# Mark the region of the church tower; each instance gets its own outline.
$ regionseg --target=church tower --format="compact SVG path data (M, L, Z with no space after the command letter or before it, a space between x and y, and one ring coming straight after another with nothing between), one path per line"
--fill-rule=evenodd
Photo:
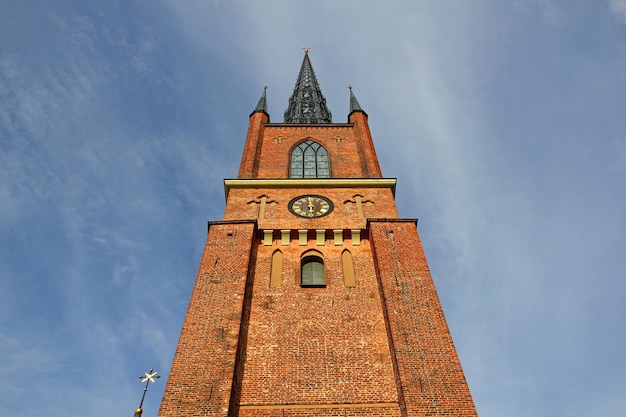
M416 228L417 220L399 218L394 200L396 180L382 176L368 125L368 118L350 88L348 122L334 124L305 48L304 59L282 123L270 123L264 91L250 119L238 177L224 180L226 203L223 220L209 222L206 245L159 413L163 417L222 416L258 417L277 416L476 416L474 405L433 283Z

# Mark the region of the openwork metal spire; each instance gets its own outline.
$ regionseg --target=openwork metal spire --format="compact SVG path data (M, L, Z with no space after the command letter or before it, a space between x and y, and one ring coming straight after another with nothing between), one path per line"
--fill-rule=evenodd
M293 93L289 100L289 104L287 109L284 114L284 123L332 123L332 115L326 105L326 101L321 91L313 69L309 59L308 52L309 48L305 47L305 55Z

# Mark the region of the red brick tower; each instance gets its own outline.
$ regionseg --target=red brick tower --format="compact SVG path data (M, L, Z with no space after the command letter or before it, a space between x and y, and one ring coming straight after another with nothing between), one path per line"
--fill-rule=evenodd
M223 221L210 222L205 249L160 409L160 417L227 416L477 416L473 402L443 314L416 229L416 219L399 219L394 200L396 180L382 177L366 116L350 89L350 110L347 123L333 123L306 52L283 123L270 123L266 107L265 91L251 116L238 178L225 180L226 205Z

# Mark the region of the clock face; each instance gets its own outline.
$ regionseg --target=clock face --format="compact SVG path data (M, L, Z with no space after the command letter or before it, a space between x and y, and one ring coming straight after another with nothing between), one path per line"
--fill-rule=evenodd
M289 210L294 214L301 217L310 218L322 217L330 213L333 209L333 203L328 199L322 196L316 195L306 195L297 197L289 203Z

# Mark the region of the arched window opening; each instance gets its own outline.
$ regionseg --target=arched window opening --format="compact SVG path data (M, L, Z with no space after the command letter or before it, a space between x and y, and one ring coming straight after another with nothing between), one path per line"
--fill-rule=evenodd
M302 258L301 265L301 287L325 287L326 285L324 265L322 258L315 256L306 256Z
M291 155L290 178L330 178L330 170L328 153L322 145L309 139L308 139L294 148Z

